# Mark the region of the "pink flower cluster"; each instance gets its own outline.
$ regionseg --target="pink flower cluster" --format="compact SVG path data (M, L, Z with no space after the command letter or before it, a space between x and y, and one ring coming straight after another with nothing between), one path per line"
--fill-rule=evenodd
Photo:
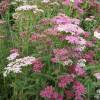
M75 100L83 100L82 96L85 94L86 90L85 88L80 82L76 81L73 86L73 90L75 91Z
M63 25L59 25L57 28L58 31L63 32L63 31L67 33L69 32L74 35L75 34L79 35L80 34L84 33L83 29L81 29L78 25L72 24L68 24L70 23Z
M85 58L88 63L92 63L93 65L94 61L94 57L95 53L94 51L87 51L89 52L85 53L84 58L84 60Z
M75 69L75 73L80 76L85 76L86 74L85 70L80 66L78 65L76 65Z
M75 18L71 18L67 16L64 14L59 14L59 15L51 19L51 23L52 22L59 25L60 24L61 25L62 24L63 25L68 24L72 24L79 25L80 24L80 20Z
M73 83L73 77L70 75L66 75L59 78L58 86L62 88L65 88L65 86L71 83L72 81Z
M62 96L56 92L54 90L52 86L48 86L40 92L40 96L46 98L53 100L63 100L63 96Z
M66 36L65 39L66 41L67 39L69 43L79 45L85 45L86 44L86 40L82 38L83 37L69 35L70 36Z
M42 67L43 69L44 63L43 65L41 61L37 59L38 60L36 60L32 63L33 65L33 71L36 72L41 72Z
M70 65L69 72L69 73L75 75L75 76L79 76L84 77L86 74L86 72L84 68L78 65L72 65L71 67Z

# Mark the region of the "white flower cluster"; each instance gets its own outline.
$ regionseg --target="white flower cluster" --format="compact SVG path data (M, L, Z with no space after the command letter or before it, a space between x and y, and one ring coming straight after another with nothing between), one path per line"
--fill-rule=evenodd
M5 70L3 74L4 78L5 77L11 72L16 73L20 73L23 66L24 67L32 64L32 62L36 60L35 57L27 56L27 57L16 59L16 60L9 63L5 69Z
M43 12L45 12L41 9L38 9L37 5L22 5L24 6L20 6L15 9L15 11L28 11L32 10L34 13Z
M59 3L54 1L52 2L49 0L42 0L41 3L53 5L58 5L59 7Z
M97 37L95 38L100 39L100 32L97 31L97 29L94 33L94 37Z
M16 2L27 2L29 0L16 0Z
M85 67L86 66L85 62L86 64L86 60L85 59L81 59L77 61L79 62L77 64L82 67Z
M40 2L45 3L49 3L51 1L49 0L43 0Z
M70 59L67 59L69 60L63 62L63 63L64 66L68 65L72 65L73 63L74 62Z

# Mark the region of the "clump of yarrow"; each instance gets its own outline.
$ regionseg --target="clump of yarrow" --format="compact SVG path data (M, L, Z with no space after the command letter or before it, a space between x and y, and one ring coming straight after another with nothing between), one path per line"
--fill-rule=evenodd
M36 14L40 14L44 12L45 11L37 7L37 5L32 5L24 4L19 6L15 9L15 13L12 14L14 15L12 15L14 19L18 20L17 19L25 18L26 20L26 18L28 15L29 14L24 15L26 14L23 14L28 12L32 14L30 15L33 16Z
M4 68L3 76L5 77L12 72L15 73L21 73L22 72L22 68L29 65L32 65L32 62L35 61L35 57L29 56L21 58L16 58L20 55L19 54L18 52L13 52L15 53L10 54L9 58L8 56L7 58L9 62L9 65L8 63L7 67Z
M44 12L43 10L38 8L37 5L24 5L17 7L15 10L16 12L21 11L33 11L33 13Z

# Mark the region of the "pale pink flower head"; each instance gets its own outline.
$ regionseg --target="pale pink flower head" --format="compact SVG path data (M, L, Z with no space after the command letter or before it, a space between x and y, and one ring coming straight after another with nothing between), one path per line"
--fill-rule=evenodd
M15 60L19 55L19 53L17 52L13 53L12 53L6 58L10 61Z
M65 24L74 24L79 25L80 24L80 20L75 18L71 18L67 16L64 14L59 14L59 15L51 19L51 23L52 22L58 25Z
M100 80L100 72L96 73L93 75L98 79L96 80Z
M85 70L83 69L85 68L80 67L82 66L76 65L75 70L76 74L80 76L85 76L86 74Z
M76 34L79 35L85 32L84 31L84 30L77 25L73 24L66 24L62 25L58 25L58 27L56 29L60 32L64 32L68 33L69 31L72 35Z
M19 55L19 50L15 48L13 49L11 49L10 52L11 54L6 58L10 61L15 60Z
M65 39L66 41L67 39L69 43L79 45L85 45L86 44L86 40L82 38L83 37L69 35L70 36L66 36Z

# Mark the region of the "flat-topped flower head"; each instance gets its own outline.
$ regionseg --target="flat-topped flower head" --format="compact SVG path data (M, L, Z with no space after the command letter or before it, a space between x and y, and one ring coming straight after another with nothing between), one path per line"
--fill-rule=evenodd
M77 34L79 35L80 34L84 33L84 30L77 25L73 24L66 24L64 25L58 25L57 30L61 32L66 32L66 33L70 32L72 35Z
M73 77L70 75L65 75L61 77L60 77L58 82L58 86L62 88L64 88L69 84L72 82L73 82Z
M81 82L76 81L73 86L73 90L75 91L75 100L83 100L83 97L81 97L85 94L86 90L83 84L79 83Z
M20 6L15 9L15 11L23 11L32 10L37 8L37 5L22 5L24 6Z
M66 36L65 39L66 40L70 43L72 44L81 45L85 45L86 44L86 40L82 38L83 37L69 35L70 36Z
M17 59L16 59L8 64L6 68L5 66L5 70L3 74L5 77L11 72L15 73L19 73L23 71L21 71L23 67L30 65L32 65L32 62L36 60L35 57L29 56L26 57L21 58Z
M51 1L49 0L43 0L40 2L45 3L49 3Z
M75 18L71 18L67 16L64 14L60 13L59 15L54 17L54 18L51 19L51 21L57 24L61 24L59 25L64 24L74 24L79 25L80 24L80 20Z
M97 29L94 33L94 37L97 37L95 38L100 39L100 32L97 31Z
M63 100L63 96L57 93L52 86L48 86L46 87L40 92L40 96L45 98L46 99L47 98L51 100Z
M21 11L33 11L33 13L44 12L43 10L38 8L37 5L24 5L17 7L15 10L16 12Z

